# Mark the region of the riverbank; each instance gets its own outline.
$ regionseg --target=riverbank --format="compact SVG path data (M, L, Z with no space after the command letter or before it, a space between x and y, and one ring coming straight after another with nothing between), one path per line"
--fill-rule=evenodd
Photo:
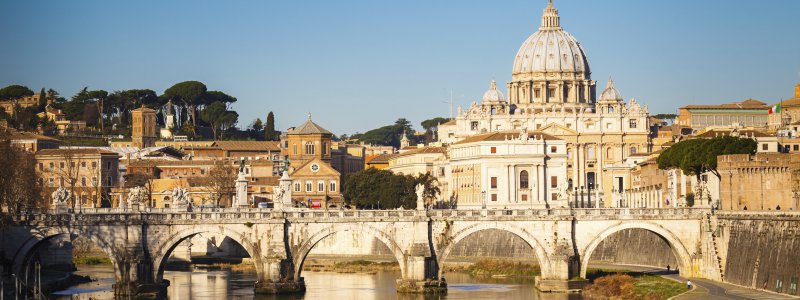
M637 272L624 270L606 269L589 269L587 272L587 278L593 282L584 288L583 295L589 298L596 299L612 299L617 298L622 299L645 300L661 300L670 298L686 292L686 288L682 283L656 275L652 275L641 272Z

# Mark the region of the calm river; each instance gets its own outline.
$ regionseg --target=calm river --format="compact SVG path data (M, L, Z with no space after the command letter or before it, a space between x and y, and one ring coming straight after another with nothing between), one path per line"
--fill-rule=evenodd
M500 299L508 300L519 299L581 299L580 295L537 294L531 279L474 278L464 274L454 273L445 273L449 286L449 295L438 297L426 297L411 295L400 295L395 292L395 282L399 275L395 272L380 272L376 274L349 274L303 271L308 291L302 295L286 296L254 296L253 285L256 277L254 272L233 272L226 270L207 270L198 268L191 271L166 271L164 275L171 283L168 289L169 299L305 299L333 299L337 300L356 299ZM112 268L108 266L81 267L77 274L90 276L99 280L89 283L81 284L57 293L59 299L113 299L112 285L114 281Z

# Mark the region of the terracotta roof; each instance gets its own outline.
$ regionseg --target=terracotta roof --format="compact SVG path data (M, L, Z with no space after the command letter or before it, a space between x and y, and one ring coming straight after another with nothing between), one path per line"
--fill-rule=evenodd
M800 105L800 97L796 97L794 98L786 99L775 103L772 105L778 104L780 103L782 107L793 106L795 106Z
M453 144L461 144L477 142L482 141L504 141L509 140L516 139L520 136L520 132L510 131L506 131L502 132L496 132L474 135ZM540 137L545 140L562 140L558 138L551 135L539 132L528 132L529 137L534 138Z
M286 134L293 135L316 134L332 134L331 132L323 128L314 122L310 119Z
M728 103L716 105L689 105L681 107L681 109L769 109L766 103L756 100L752 99L748 99L743 101L739 102Z
M115 152L101 149L97 148L78 148L74 149L68 148L63 148L59 149L47 149L41 150L36 153L37 156L42 155L49 155L62 156L69 153L73 155L81 155L102 154L106 154L119 155Z
M387 164L390 158L394 157L394 154L380 154L378 155L368 156L366 159L366 163L369 164Z
M9 139L12 140L26 140L35 139L40 140L59 141L60 143L60 140L50 137L33 133L29 132L11 131L9 131Z
M416 154L437 153L447 154L447 149L444 147L422 147L424 148L419 148L412 150L407 151L396 155L393 155L391 158L399 157L404 156Z
M49 113L56 115L64 115L64 114L60 109L56 109L51 107L48 105L46 108L46 112Z
M279 146L279 142L275 141L215 141L212 147L216 146L223 150L230 151L280 151Z
M215 163L211 160L176 160L154 159L148 159L144 160L131 160L128 166L137 167L174 166L209 166Z

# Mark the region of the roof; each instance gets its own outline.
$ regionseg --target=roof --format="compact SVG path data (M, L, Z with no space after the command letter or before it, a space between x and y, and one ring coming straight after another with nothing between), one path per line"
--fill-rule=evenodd
M253 185L276 186L280 185L279 184L280 177L276 176L270 176L266 177L250 177L249 185Z
M212 147L216 146L226 151L280 151L278 141L215 141Z
M155 112L155 110L150 108L143 105L142 106L136 109L132 110L132 112L142 111L143 112Z
M106 150L99 148L62 148L58 149L47 149L39 150L36 154L37 156L41 155L45 155L62 156L67 154L78 155L94 155L92 154L100 155L104 155L108 154L115 155L119 155L115 152Z
M730 136L733 132L733 130L721 129L713 129L705 132L694 137L699 138L712 138L722 136ZM762 131L752 130L737 130L739 136L746 137L772 137L773 135L768 134Z
M286 134L293 135L316 134L331 134L333 133L323 128L314 122L309 118L307 121L300 125L290 132Z
M753 99L749 99L739 102L728 103L716 105L689 105L681 107L681 109L769 109L769 106L765 103L761 101Z
M424 148L419 148L411 150L395 155L394 155L390 158L393 158L411 155L418 154L422 154L437 153L446 154L448 150L444 147L422 147Z
M33 133L29 132L11 131L9 129L9 139L12 140L32 140L30 139L44 140L60 142L60 140L46 136Z
M395 156L393 155L395 154L378 154L380 155L369 156L364 160L366 160L366 164L388 164L389 159L390 159Z
M520 134L519 132L508 131L496 132L474 135L464 139L453 144L461 144L477 142L482 141L504 141L518 138ZM528 132L528 136L531 138L536 138L540 137L545 140L562 140L551 135L539 132Z
M451 119L453 120L449 120L449 121L442 124L440 125L456 125L457 123L455 119Z

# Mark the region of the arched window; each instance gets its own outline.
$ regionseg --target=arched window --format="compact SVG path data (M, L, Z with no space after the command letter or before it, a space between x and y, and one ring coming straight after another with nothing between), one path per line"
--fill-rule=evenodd
M587 150L587 159L590 160L594 160L595 158L595 151L594 147L588 147Z
M610 147L608 147L606 153L606 159L612 159L613 157L613 149Z
M614 109L613 106L608 106L608 113L614 113Z
M529 188L529 181L528 172L525 170L524 170L520 172L519 183L519 185L521 189L525 189Z
M637 153L637 149L636 147L632 147L631 146L630 151L631 156L632 154L636 154Z

